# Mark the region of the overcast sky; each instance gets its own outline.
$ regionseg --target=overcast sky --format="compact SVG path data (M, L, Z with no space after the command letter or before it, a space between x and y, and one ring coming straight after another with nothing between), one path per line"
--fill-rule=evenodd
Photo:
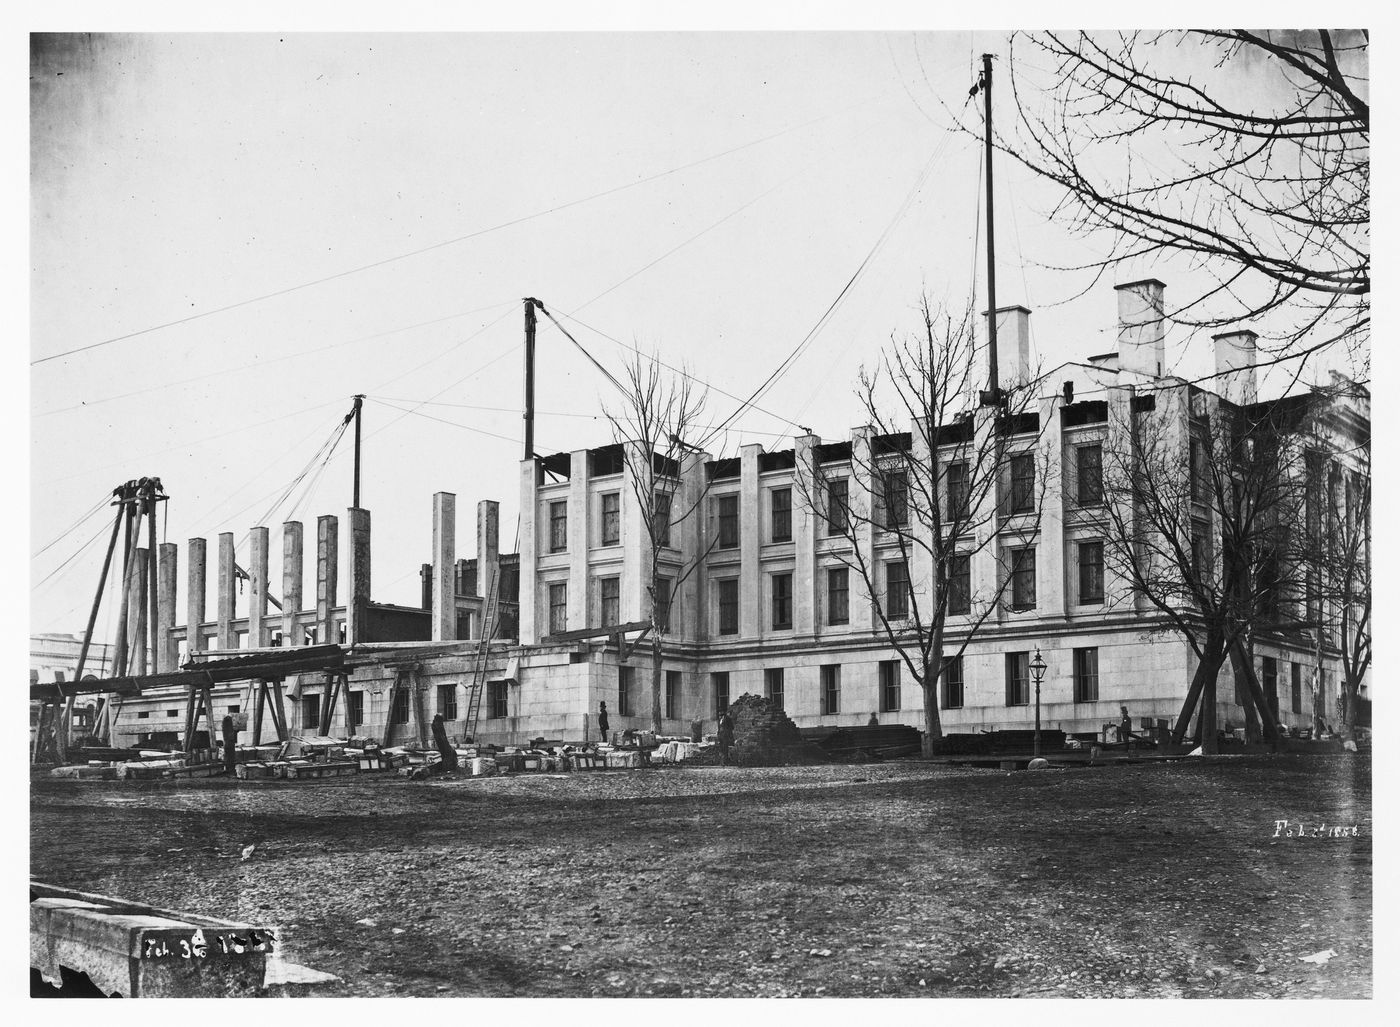
M181 544L181 622L187 538L208 538L212 563L218 532L234 531L246 565L247 531L265 515L273 533L273 594L280 594L280 523L344 513L351 500L350 439L273 509L360 393L366 393L362 498L374 521L373 599L417 605L419 565L430 557L432 493L457 493L459 556L471 557L477 499L500 500L502 549L513 550L519 493L522 296L537 296L599 361L618 374L632 343L710 384L710 409L721 420L809 334L863 263L864 270L790 371L713 451L733 454L742 441L785 449L797 423L839 440L861 419L851 386L890 335L913 329L920 290L947 305L985 304L985 266L978 234L980 146L948 129L947 111L962 109L985 52L1006 53L1005 33L392 34L118 35L48 40L31 65L31 536L31 617L31 631L82 631L111 516L106 509L63 534L122 480L157 474L171 497L161 537ZM1114 348L1114 280L1087 291L1088 277L1043 268L1092 258L1095 249L1046 221L1055 196L1002 160L997 164L998 303L1030 306L1034 360L1046 367ZM553 325L540 323L536 450L550 452L611 442L599 409L611 386ZM1188 376L1211 371L1209 347L1170 340L1167 363Z

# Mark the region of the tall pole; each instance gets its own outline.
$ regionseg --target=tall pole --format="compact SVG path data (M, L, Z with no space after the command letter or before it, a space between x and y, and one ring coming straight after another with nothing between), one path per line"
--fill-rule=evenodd
M536 323L535 306L538 301L533 298L524 298L525 330L525 355L524 436L524 452L523 459L528 460L534 456L534 384Z
M353 478L353 508L360 508L361 456L361 431L363 394L356 394L354 398L354 403L352 413L355 423L354 461Z
M986 187L988 310L989 388L991 405L999 406L1000 398L997 347L994 209L993 194L992 82L992 54L983 54L982 92L984 97L985 125L984 156Z
M146 585L147 591L145 598L149 624L149 643L147 651L147 665L141 669L142 673L154 673L157 667L158 639L160 631L158 612L157 578L158 574L157 520L159 480L153 478L148 480L145 490L146 495L144 507L149 517Z

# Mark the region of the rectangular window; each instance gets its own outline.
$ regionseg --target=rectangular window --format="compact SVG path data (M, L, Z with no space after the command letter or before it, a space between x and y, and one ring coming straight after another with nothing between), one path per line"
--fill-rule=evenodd
M716 716L723 714L729 705L729 672L712 672L711 679Z
M549 618L550 632L554 634L561 633L567 630L567 585L563 583L549 584Z
M888 660L879 662L878 676L879 680L879 704L880 712L893 712L901 709L901 669L899 660Z
M1036 605L1035 548L1030 546L1011 550L1012 610L1021 611L1033 609Z
M310 729L314 731L319 731L320 695L306 695L302 697L303 715L302 723L304 730Z
M1191 571L1196 583L1205 583L1209 581L1211 568L1210 557L1208 527L1205 521L1193 520L1192 525L1191 548Z
M717 582L719 619L718 631L720 635L732 635L738 633L739 610L739 591L737 579L722 579Z
M352 728L364 724L364 693L361 689L348 692L348 719Z
M635 668L631 666L618 666L618 693L616 709L617 714L624 717L632 715L632 706L631 699L635 675Z
M671 525L672 497L669 493L656 493L654 497L653 516L653 533L655 545L659 547L669 547L671 543L670 529Z
M408 724L410 717L410 698L409 689L406 685L402 685L395 691L392 712L392 723L397 724Z
M1075 451L1077 490L1077 502L1080 507L1098 506L1103 502L1102 448L1100 444L1078 446Z
M178 717L181 711L177 710L171 710L167 711L167 716L171 718Z
M826 519L828 536L840 536L848 530L849 522L849 502L848 479L842 478L828 481L826 492Z
M791 573L781 573L770 575L772 604L772 629L777 630L792 628L792 608Z
M438 685L438 711L445 721L455 721L458 717L457 688L455 684Z
M948 613L954 615L968 615L971 609L970 556L965 554L951 555L948 560L949 587L948 596Z
M1192 436L1189 445L1189 466L1188 466L1190 494L1193 501L1201 501L1205 498L1204 463L1204 448L1202 439Z
M504 680L488 682L488 708L487 713L488 719L503 719L509 717L508 702L508 683Z
M840 703L840 665L824 665L820 667L821 715L834 715L839 713Z
M724 495L716 498L718 525L718 549L736 549L739 544L739 497L735 495Z
M664 711L666 719L677 719L681 717L682 672L678 671L667 671L665 683L665 707Z
M561 501L549 503L550 541L550 552L564 552L567 548L567 502Z
M910 601L910 585L906 561L891 561L886 564L886 616L890 619L902 619L909 617Z
M1104 599L1104 586L1103 545L1102 541L1091 541L1078 544L1078 571L1079 605L1101 604Z
M780 668L767 668L764 672L766 697L779 709L784 709L784 670Z
M1291 712L1295 714L1302 714L1302 666L1294 661L1291 666Z
M613 576L599 579L599 604L600 626L608 626L620 623L620 577Z
M1098 651L1096 647L1073 649L1074 699L1075 703L1096 702L1099 696L1098 679Z
M150 711L141 711L137 713L137 719L150 719Z
M849 620L849 573L847 567L829 568L827 573L828 595L827 611L829 624L834 625L848 624Z
M601 544L606 546L620 544L620 493L606 493L601 496Z
M947 472L947 519L950 525L961 526L969 519L969 465L965 461L949 464Z
M884 526L890 529L902 527L908 523L908 479L906 470L886 472L883 476Z
M663 633L670 631L670 623L671 605L673 596L674 580L667 577L657 577L656 582L655 600L656 610L656 621Z
M1276 720L1278 715L1277 672L1277 661L1274 657L1264 656L1262 660L1262 678L1261 683L1265 698L1271 712Z
M771 541L775 543L791 541L791 488L777 488L770 491L771 525Z
M1013 455L1010 459L1010 486L1007 509L1008 513L1025 513L1034 511L1035 474L1034 469L1034 455L1030 453Z
M942 687L942 705L944 709L961 709L964 704L963 658L959 656L943 660Z
M1029 652L1008 652L1005 657L1006 669L1006 706L1028 705L1029 701Z

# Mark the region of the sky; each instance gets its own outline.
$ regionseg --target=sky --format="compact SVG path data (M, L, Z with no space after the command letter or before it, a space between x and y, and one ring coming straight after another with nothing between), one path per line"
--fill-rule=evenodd
M280 523L345 512L352 499L350 436L321 468L316 456L359 393L364 393L362 504L373 513L373 600L418 605L418 566L430 558L432 494L456 493L458 556L472 557L477 500L500 500L502 550L516 544L523 377L521 297L536 296L593 356L618 376L634 347L704 381L717 422L801 345L792 369L710 449L729 456L744 442L786 449L799 425L838 441L862 420L853 385L890 337L914 330L921 292L951 308L986 305L980 143L949 129L950 112L964 112L984 52L1006 55L1008 33L971 31L540 33L226 33L97 35L45 40L30 59L30 631L83 631L111 519L102 497L128 478L159 475L168 495L160 536L181 545L181 612L187 538L210 540L210 589L217 534L232 531L246 567L248 529L261 522L272 528L272 593L280 594ZM1048 218L1057 196L1000 157L996 166L998 304L1031 308L1032 361L1046 368L1115 347L1116 282L1048 269L1093 259L1098 250ZM599 407L618 402L607 381L548 319L538 332L536 450L545 454L612 442ZM1189 377L1213 371L1208 341L1168 337L1168 366ZM96 637L111 637L111 599L105 599ZM1010 115L1006 92L994 89L995 118Z

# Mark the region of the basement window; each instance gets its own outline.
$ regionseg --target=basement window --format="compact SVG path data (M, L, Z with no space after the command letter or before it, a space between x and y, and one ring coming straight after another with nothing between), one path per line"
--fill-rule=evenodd
M140 711L137 715L137 719L149 719L150 715L150 711Z
M179 716L179 709L167 710L167 717L172 718Z

